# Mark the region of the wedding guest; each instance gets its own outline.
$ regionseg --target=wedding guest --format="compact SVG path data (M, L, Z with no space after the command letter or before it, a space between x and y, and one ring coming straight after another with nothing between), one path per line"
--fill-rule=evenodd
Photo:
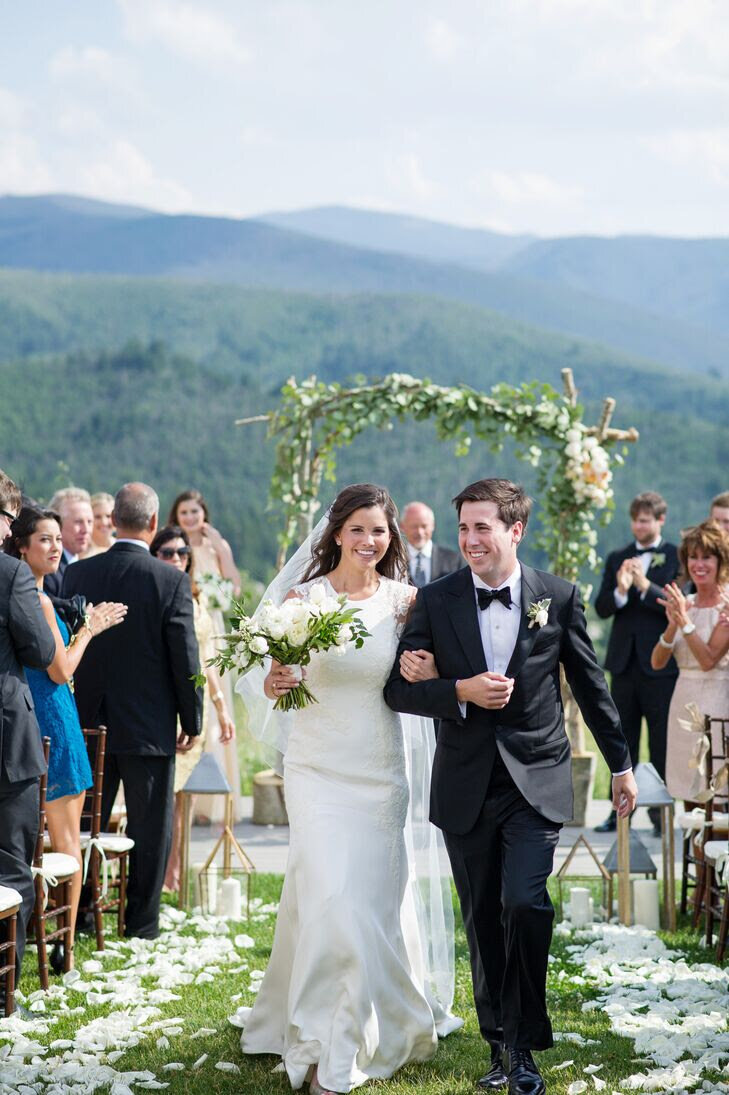
M63 542L63 550L57 571L47 575L44 581L44 589L50 596L60 597L63 583L63 577L68 566L76 562L87 553L90 546L94 521L89 492L81 488L70 487L55 491L47 509L58 514L60 519Z
M408 556L408 572L413 585L419 587L461 568L462 560L457 552L434 543L433 538L435 520L433 510L423 502L411 501L404 507L400 520L400 528L405 537Z
M167 524L181 526L189 537L197 581L209 588L215 584L208 579L230 581L235 597L240 593L240 578L229 544L210 523L208 506L201 492L191 488L179 494L173 503ZM211 724L211 732L206 739L205 751L212 753L224 772L233 791L233 812L236 822L242 817L242 807L238 753L235 748L226 749L221 746L222 729L217 734ZM219 798L201 795L197 801L196 820L200 823L223 821L223 805ZM227 630L223 611L219 606L208 604L213 623L213 635L222 636ZM225 674L221 685L227 710L234 712L231 674ZM215 719L218 713L211 711L211 718Z
M180 526L169 525L159 531L150 545L150 554L177 569L187 573L190 578L193 597L194 624L200 655L200 662L205 672L207 684L203 697L202 731L190 750L177 756L175 767L174 788L175 799L171 850L164 882L165 888L174 892L179 889L180 855L182 828L182 789L202 755L207 732L208 696L216 711L221 743L228 745L235 737L235 725L226 706L220 675L214 666L205 667L215 654L213 623L198 585L195 581L191 549L187 534Z
M131 852L126 914L126 935L155 939L159 933L159 905L171 840L175 750L186 751L201 731L202 696L193 683L200 666L188 576L149 556L149 546L156 535L159 503L155 491L144 483L129 483L116 494L113 517L118 539L105 555L82 560L67 569L63 594L83 593L92 604L116 597L130 606L125 624L93 643L75 676L75 696L82 723L88 727L107 726L107 739L101 826L107 827L120 781L123 785L128 819L127 833L136 843Z
M94 522L91 539L91 543L83 558L87 558L107 551L114 542L114 531L112 517L114 500L113 496L105 492L96 492L90 498Z
M729 625L723 611L729 580L729 535L714 522L710 520L684 532L678 552L683 575L690 578L697 591L687 597L676 582L669 583L660 602L665 608L668 623L659 637L651 656L652 666L658 670L672 662L677 667L678 677L669 710L666 771L666 780L669 793L691 806L704 785L704 778L698 767L691 763L699 737L680 724L691 720L685 706L694 702L703 716L729 717Z
M724 532L729 533L729 491L717 495L712 499L709 519L715 521Z
M674 662L657 668L652 665L651 653L666 620L660 600L665 584L674 580L678 571L677 547L663 539L662 533L667 511L666 501L657 492L647 491L635 496L630 505L630 522L633 540L624 547L608 554L600 588L595 601L596 612L602 618L613 618L605 665L611 676L611 694L619 713L623 732L628 743L633 768L639 761L642 720L647 722L650 760L661 777L665 777L666 740L668 712L677 672ZM616 815L614 809L595 831L608 832L616 830ZM658 809L650 809L649 814L656 834L660 836L660 818Z
M22 895L22 909L17 919L16 952L17 985L25 947L26 927L34 906L34 885L31 868L38 825L38 781L45 767L38 724L27 682L25 668L42 669L50 664L55 654L54 638L41 609L32 574L26 563L0 551L0 707L2 726L0 737L0 884L13 888ZM7 475L0 469L0 544L4 543L21 507L21 492ZM0 989L0 1014L4 1014L4 990Z
M82 628L72 639L65 623L43 591L43 579L56 571L62 554L62 537L59 518L53 511L23 507L13 525L4 549L8 554L24 560L30 567L36 582L42 610L55 642L55 655L47 669L27 669L26 673L42 737L50 738L46 808L47 824L53 851L71 855L81 866L80 825L85 792L94 783L76 707L70 685L80 661L93 638L123 621L127 610L126 605L112 602L99 603L89 608ZM71 880L71 950L83 874L79 871ZM50 958L51 966L59 973L64 964L63 946L55 945Z

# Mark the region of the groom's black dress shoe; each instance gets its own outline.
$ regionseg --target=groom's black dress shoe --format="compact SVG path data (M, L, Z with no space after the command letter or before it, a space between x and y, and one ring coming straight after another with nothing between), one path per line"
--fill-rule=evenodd
M544 1095L546 1088L544 1081L529 1050L510 1047L506 1047L508 1058L508 1075L509 1095Z
M477 1081L477 1089L484 1091L494 1091L506 1087L508 1083L508 1078L505 1070L503 1056L503 1047L502 1043L496 1042L489 1042L491 1053L491 1060L490 1067L486 1074Z

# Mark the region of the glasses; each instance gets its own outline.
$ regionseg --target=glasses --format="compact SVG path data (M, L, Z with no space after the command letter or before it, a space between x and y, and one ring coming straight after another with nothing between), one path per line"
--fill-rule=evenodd
M165 548L163 547L158 550L159 557L170 560L177 556L183 559L187 557L191 554L191 550L189 547L175 548Z
M4 509L0 508L0 515L4 517L12 523L17 519L17 515L9 512Z

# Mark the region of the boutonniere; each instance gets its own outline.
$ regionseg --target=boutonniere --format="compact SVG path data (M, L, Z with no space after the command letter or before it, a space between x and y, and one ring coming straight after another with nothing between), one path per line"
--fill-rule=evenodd
M660 567L664 565L666 560L666 556L664 552L657 552L652 553L649 569L656 567Z
M551 598L547 598L530 603L527 613L527 617L530 621L528 626L530 629L536 626L540 628L546 625L548 621L548 611L551 604Z

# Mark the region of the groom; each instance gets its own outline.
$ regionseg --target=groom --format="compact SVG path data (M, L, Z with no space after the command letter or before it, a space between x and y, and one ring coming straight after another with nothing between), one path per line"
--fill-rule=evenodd
M510 1095L540 1095L546 1088L530 1051L552 1046L552 1030L546 1007L546 976L554 913L546 888L560 829L572 816L571 764L560 690L560 666L612 773L612 798L619 815L626 816L634 809L637 791L619 719L587 634L583 609L575 585L518 563L517 548L526 530L531 503L521 487L507 480L491 478L469 485L453 500L459 514L459 548L468 566L419 590L384 696L391 709L440 719L431 790L431 820L444 831L469 943L475 1001L481 1031L491 1048L491 1067L478 1083L483 1090L509 1086ZM439 678L408 682L400 672L400 654L419 650L433 652Z

